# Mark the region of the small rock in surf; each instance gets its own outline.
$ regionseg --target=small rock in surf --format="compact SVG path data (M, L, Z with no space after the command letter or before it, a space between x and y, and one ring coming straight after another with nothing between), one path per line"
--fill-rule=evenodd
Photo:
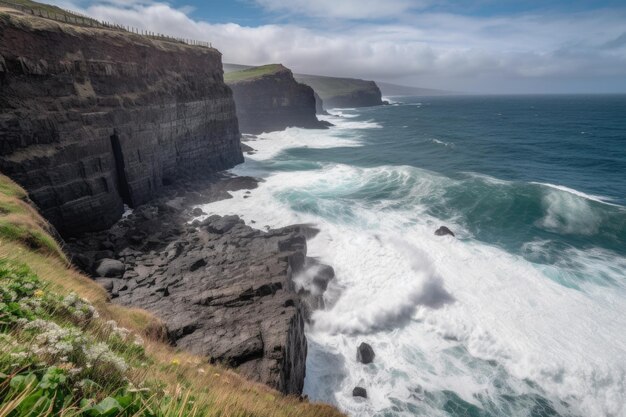
M365 388L359 387L355 387L353 390L353 397L358 397L367 398L367 392Z
M445 226L441 226L440 228L435 231L435 235L438 236L442 236L449 235L454 237L455 235L450 229Z
M374 359L375 355L373 349L369 344L365 343L361 343L357 350L357 361L366 364L372 363Z

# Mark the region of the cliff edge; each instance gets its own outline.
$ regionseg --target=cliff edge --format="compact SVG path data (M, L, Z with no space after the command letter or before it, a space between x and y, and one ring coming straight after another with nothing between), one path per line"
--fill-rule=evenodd
M322 99L324 109L337 108L364 107L383 105L382 96L381 92L377 84L373 81L368 81L359 79L331 77L312 75L296 74L295 77L297 81L312 87L315 92Z
M24 187L47 219L65 236L107 228L120 218L126 205L136 207L154 198L163 186L179 177L228 169L243 161L234 101L230 90L223 80L221 54L215 49L153 39L122 31L77 26L28 15L12 9L0 7L0 170Z
M271 131L282 130L288 127L315 128L321 129L326 128L328 124L317 119L316 114L316 101L314 92L311 87L298 83L289 69L279 64L260 66L226 73L225 80L232 89L236 105L240 129L244 133L256 134Z

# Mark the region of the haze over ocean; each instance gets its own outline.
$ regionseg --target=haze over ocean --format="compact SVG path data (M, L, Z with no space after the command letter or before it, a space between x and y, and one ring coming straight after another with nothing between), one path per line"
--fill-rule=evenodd
M262 177L265 181L246 198L243 190L227 200L204 206L206 212L238 214L261 227L314 222L322 232L309 242L309 253L334 267L338 275L326 294L327 309L314 313L314 324L308 328L309 353L305 391L312 399L334 403L353 416L626 416L626 276L626 95L596 96L521 96L398 98L392 106L335 110L326 118L337 126L325 131L294 129L262 135L248 144L258 151L232 172ZM372 344L377 356L373 366L356 363L355 348L362 341ZM351 389L358 385L367 388L369 401L354 400ZM446 224L458 237L436 237L433 231Z

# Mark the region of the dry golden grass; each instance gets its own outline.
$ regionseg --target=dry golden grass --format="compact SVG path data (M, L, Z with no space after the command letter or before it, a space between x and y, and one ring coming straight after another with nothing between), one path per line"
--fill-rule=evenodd
M331 417L344 415L329 405L309 403L298 398L284 396L264 385L252 382L230 370L209 364L205 358L177 350L164 342L164 328L161 321L146 311L111 304L105 290L94 281L73 269L61 251L51 251L46 247L37 248L22 240L0 234L0 258L27 264L33 272L56 292L63 294L74 292L94 305L104 319L115 320L122 326L145 336L145 348L148 360L146 366L133 369L128 376L135 386L142 386L147 380L158 384L178 401L168 406L173 407L167 415L175 415L181 404L192 404L197 413L192 415L231 417L247 416L288 417ZM0 206L11 205L20 209L7 214L0 211L0 222L8 223L15 222L41 232L48 238L53 239L46 231L48 226L38 213L25 202L26 194L6 177L0 177Z

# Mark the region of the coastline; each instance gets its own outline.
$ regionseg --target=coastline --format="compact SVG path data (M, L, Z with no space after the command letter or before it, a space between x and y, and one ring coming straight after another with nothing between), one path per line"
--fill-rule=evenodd
M73 254L73 262L105 288L114 302L125 306L144 308L163 320L170 342L175 346L205 357L212 363L218 363L232 367L246 377L266 384L286 394L301 395L304 382L307 345L304 327L313 310L323 306L323 290L304 288L293 280L296 276L306 271L313 281L327 284L333 277L332 269L306 256L306 238L316 234L316 229L306 225L294 225L276 229L254 229L235 216L206 216L198 206L229 199L229 192L239 191L246 193L257 187L258 179L225 174L169 187L161 198L126 213L124 217L107 231L92 233L68 240L68 249Z

